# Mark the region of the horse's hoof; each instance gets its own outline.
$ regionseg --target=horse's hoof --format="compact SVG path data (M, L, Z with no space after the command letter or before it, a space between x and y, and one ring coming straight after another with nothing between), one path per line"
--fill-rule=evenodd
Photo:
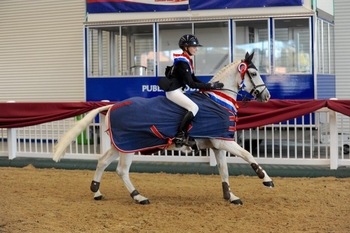
M90 190L93 192L97 192L99 190L100 182L97 182L93 180L91 183Z
M102 200L103 198L102 194L101 196L94 197L94 200Z
M147 198L146 200L144 200L140 202L138 203L142 205L146 205L150 204L150 202Z
M264 186L271 188L275 187L274 186L274 183L271 181L267 182L263 182Z
M232 204L239 205L243 205L243 202L239 199L231 201Z

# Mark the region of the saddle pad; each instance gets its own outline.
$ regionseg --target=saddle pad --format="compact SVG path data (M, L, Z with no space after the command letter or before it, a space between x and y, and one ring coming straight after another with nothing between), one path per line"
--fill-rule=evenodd
M147 151L163 149L167 147L177 132L178 127L187 110L175 104L163 96L152 97L154 98L133 97L117 103L110 109L109 122L109 132L112 143L117 150L124 152L130 152ZM235 128L236 117L234 113L228 110L212 100L204 94L196 92L188 95L199 107L199 111L195 117L188 132L189 136L193 138L216 138L229 140L233 140Z

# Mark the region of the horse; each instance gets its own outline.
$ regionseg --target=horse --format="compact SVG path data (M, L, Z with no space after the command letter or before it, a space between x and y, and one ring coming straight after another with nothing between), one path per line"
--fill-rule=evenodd
M177 149L172 141L185 110L169 101L163 96L149 98L142 98L132 97L126 100L94 109L63 135L54 148L53 160L57 162L63 157L66 149L70 144L89 124L100 112L107 112L106 117L107 126L112 146L99 159L90 188L94 195L94 200L100 200L104 197L100 191L100 182L104 171L111 163L119 158L116 172L123 182L133 200L140 204L150 204L149 199L141 194L134 186L129 177L129 172L135 152L153 152L166 149L171 150L192 150L187 144ZM256 161L250 152L241 147L234 139L235 124L238 106L236 102L237 96L241 90L248 92L259 102L267 102L270 98L270 93L252 61L254 53L250 54L247 52L244 59L230 63L217 72L209 82L220 82L224 83L224 88L218 90L198 91L187 95L196 100L200 106L197 115L193 121L193 131L189 128L188 135L193 139L198 150L210 148L214 152L222 184L223 198L233 204L242 205L242 200L231 192L229 181L229 175L226 157L227 152L243 159L250 165L262 182L264 186L274 188L274 183L267 173ZM148 124L146 133L141 132L141 126L130 126L130 122L136 122L143 125ZM213 120L212 112L223 111L222 115ZM145 114L148 108L155 105L157 110L152 110L150 114ZM151 115L151 122L147 123L146 115ZM153 120L156 115L161 115L161 119ZM220 127L224 132L216 133ZM138 148L133 144L142 143ZM128 134L130 139L124 140ZM201 132L204 128L205 134ZM169 112L170 116L165 113Z

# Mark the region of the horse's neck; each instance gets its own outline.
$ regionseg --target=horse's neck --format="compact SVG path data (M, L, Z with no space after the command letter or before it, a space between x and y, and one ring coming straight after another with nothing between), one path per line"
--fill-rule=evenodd
M223 90L218 90L236 101L239 88L238 84L241 79L241 76L237 69L237 66L239 62L240 61L236 61L226 66L219 71L209 82L212 83L217 81L223 83L224 85Z

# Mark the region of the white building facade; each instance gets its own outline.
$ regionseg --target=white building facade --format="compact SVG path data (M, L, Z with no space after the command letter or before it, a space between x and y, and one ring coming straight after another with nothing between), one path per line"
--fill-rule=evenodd
M47 1L32 1L29 5L17 0L0 2L0 52L0 101L99 101L105 99L117 101L134 95L148 97L164 94L156 87L157 79L164 75L164 68L172 63L172 54L180 52L177 43L182 34L195 33L204 47L199 50L195 59L196 75L204 81L208 81L223 66L235 60L243 58L245 52L255 52L255 62L272 93L273 99L327 99L332 97L347 98L346 65L345 53L346 39L347 30L344 30L347 14L347 1L340 0L333 7L333 1L322 0L303 0L274 1L268 0L243 4L239 1L229 1L219 0L202 2L198 0L184 1L161 1L139 0L137 4L127 1L114 1L104 2L71 0L67 2ZM334 18L338 8L339 13L335 21L339 20L339 28L335 27ZM344 73L335 72L344 69ZM342 37L334 36L335 32Z

